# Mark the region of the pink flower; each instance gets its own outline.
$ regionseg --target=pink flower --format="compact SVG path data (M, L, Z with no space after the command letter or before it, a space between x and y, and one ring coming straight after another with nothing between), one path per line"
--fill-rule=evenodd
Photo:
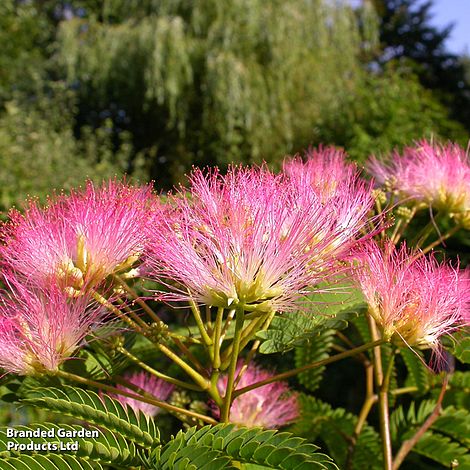
M346 161L346 154L343 150L332 147L320 147L317 149L309 149L305 154L304 160L298 155L292 158L286 158L283 163L283 172L291 178L297 180L299 183L312 188L321 198L325 202L341 193L342 187L345 183L349 186L353 186L358 185L357 168L355 164Z
M346 161L346 155L344 151L331 147L321 148L317 149L310 149L306 154L304 162L299 156L284 160L283 170L293 184L297 186L300 191L310 191L316 195L324 206L330 213L330 223L324 232L331 232L335 235L330 238L330 243L326 246L321 254L340 258L347 253L356 242L374 202L372 195L372 184L360 178L357 166ZM322 237L320 232L316 237Z
M299 407L297 398L297 394L290 392L287 382L274 382L253 390L241 395L234 400L231 407L230 416L230 421L236 424L251 427L261 427L269 429L277 428L291 423L299 417ZM275 375L254 365L250 365L242 376L236 389L240 389L271 377ZM217 386L222 396L225 394L228 380L226 376L222 376L219 380ZM212 405L215 417L219 418L218 410ZM237 375L241 368L241 362L237 368Z
M123 271L129 271L144 249L146 238L146 227L151 221L151 190L149 186L133 187L113 180L96 189L90 181L84 190L72 192L70 196L60 196L50 201L49 205L43 209L35 202L30 202L23 216L15 210L10 213L10 222L3 227L4 246L0 247L0 252L4 263L29 282L46 285L53 281L73 292L85 285L95 285L112 273Z
M207 305L234 308L238 305L246 310L279 311L291 308L294 300L304 293L306 288L331 274L332 256L319 257L332 242L334 235L330 229L334 223L330 210L325 208L314 194L292 184L281 176L276 176L264 168L231 168L224 177L215 170L206 176L196 169L190 177L190 192L170 197L150 235L148 262L154 275L160 280L169 279L177 282L179 286L171 285L176 294L166 296L170 299L183 300L190 298ZM318 257L314 266L311 262L313 252Z
M387 183L397 189L403 197L422 202L424 206L430 206L450 214L466 227L470 227L470 161L467 153L457 144L442 145L429 143L423 140L414 147L405 148L402 155L396 152L392 156L389 162L381 162L373 157L369 164L369 171L382 183Z
M443 335L451 332L468 323L470 304L470 280L467 274L444 264L440 264L432 257L420 256L416 258L408 252L404 244L398 251L391 243L386 244L383 249L371 242L359 253L360 265L355 274L369 305L369 311L381 329L385 339L423 348L439 349L439 338Z
M133 374L126 374L124 377L127 381L136 386L161 401L166 401L173 391L174 389L174 385L166 382L146 372L141 371ZM115 398L125 405L127 404L137 412L140 411L149 416L156 416L161 410L161 408L130 398L120 395L110 394ZM117 385L117 388L135 394L136 392L121 385Z
M62 362L71 357L87 334L99 325L104 316L102 308L90 303L85 294L76 299L71 299L61 290L54 286L49 289L27 289L13 279L6 276L6 281L12 292L0 298L0 367L9 372L21 375L32 375L46 371L55 371Z

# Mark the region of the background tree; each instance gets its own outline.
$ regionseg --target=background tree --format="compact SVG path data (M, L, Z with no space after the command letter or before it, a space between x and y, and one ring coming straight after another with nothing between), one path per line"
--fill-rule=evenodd
M433 1L411 0L373 0L379 19L379 25L381 49L378 61L382 64L394 62L402 69L411 69L417 76L424 87L433 91L434 95L450 110L451 117L461 122L470 131L470 83L465 72L465 66L461 57L450 52L446 46L446 42L452 30L452 25L442 28L437 27L432 24L432 11Z

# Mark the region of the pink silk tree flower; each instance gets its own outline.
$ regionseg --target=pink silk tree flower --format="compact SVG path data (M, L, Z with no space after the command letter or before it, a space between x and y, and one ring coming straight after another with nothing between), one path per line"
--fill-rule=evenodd
M195 170L190 177L190 190L169 197L166 205L151 230L147 261L153 276L169 285L173 292L166 295L167 300L193 300L206 305L227 308L241 307L247 311L284 311L290 309L297 298L305 293L306 288L331 275L332 257L325 256L312 265L312 253L323 253L335 235L329 228L335 224L331 214L313 193L304 191L278 175L273 174L265 168L237 168L230 168L224 177L215 169L206 176L199 170Z
M329 245L325 247L326 254L340 259L354 244L366 222L374 203L372 192L372 183L366 181L360 177L359 172L355 164L347 162L345 151L332 147L310 149L306 154L304 160L298 156L284 160L283 170L293 185L298 186L303 191L312 191L330 212L330 219L335 222L326 229L334 234Z
M390 242L382 248L371 241L358 255L359 265L354 274L369 305L369 312L381 329L384 339L407 345L411 347L430 348L438 353L440 347L439 338L443 335L469 324L470 296L470 281L468 274L445 264L439 264L432 256L426 257L417 253L409 253L405 245L397 249Z
M56 286L52 285L50 289L27 289L12 279L6 278L6 282L12 290L0 298L0 367L7 372L23 375L33 375L57 370L60 364L72 356L84 339L93 329L98 327L105 314L102 307L90 302L85 295L75 299L71 299L60 289Z
M448 213L466 228L470 228L470 160L467 152L458 145L450 143L446 145L433 144L423 140L414 147L406 147L402 154L395 152L388 162L382 162L373 157L369 162L368 169L380 183L386 183L398 191L404 197L422 203L423 207L429 206L441 211Z
M274 429L291 423L299 417L299 407L297 394L290 391L288 384L285 382L273 382L243 394L233 400L230 412L230 422L243 426L254 427L262 427L268 429ZM250 365L242 376L236 388L240 389L260 381L265 380L273 376L274 374L254 365ZM228 380L226 375L220 377L217 386L222 396L225 394ZM219 412L215 405L211 404L215 417L219 418ZM237 375L241 368L241 363L239 363L237 369Z
M84 190L74 191L68 196L60 196L50 201L48 207L42 208L35 202L30 202L23 216L16 211L10 211L10 220L2 229L3 246L0 247L0 253L4 264L14 270L25 281L47 286L52 281L68 289L72 294L85 284L93 286L101 282L110 274L129 271L143 251L146 241L146 227L151 223L153 199L150 186L136 187L115 181L111 181L97 188L89 181Z
M146 372L143 371L125 375L124 378L129 382L160 401L165 401L169 398L175 387L173 385ZM152 417L158 414L162 410L159 407L117 394L109 394L113 397L125 405L127 404L137 412L140 410L145 414ZM117 388L127 392L135 393L137 392L122 385L117 385Z

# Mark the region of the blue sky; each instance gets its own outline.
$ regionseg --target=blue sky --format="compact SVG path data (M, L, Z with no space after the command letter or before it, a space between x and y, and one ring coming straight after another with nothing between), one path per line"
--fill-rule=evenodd
M454 23L454 29L447 43L448 49L452 52L459 54L466 52L470 55L470 0L434 0L434 6L432 10L434 17L431 23L441 27L448 25L450 23Z

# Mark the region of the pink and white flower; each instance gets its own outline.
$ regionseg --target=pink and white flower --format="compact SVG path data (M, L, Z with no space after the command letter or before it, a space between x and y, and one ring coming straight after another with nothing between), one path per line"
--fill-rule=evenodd
M439 349L439 338L443 335L452 332L468 323L470 306L470 280L468 274L448 265L438 263L434 257L426 257L419 253L409 253L405 245L397 250L391 242L382 247L371 241L358 255L360 265L354 273L369 305L369 312L381 329L384 338L398 343L425 348Z
M375 158L371 159L368 167L370 171L380 183L386 183L392 186L405 198L420 202L424 206L430 206L436 209L450 214L466 227L470 227L470 160L467 152L456 144L442 145L421 141L414 147L406 147L401 155L396 151L388 162L382 162Z
M111 181L97 188L89 181L84 190L73 191L70 196L59 196L50 201L47 207L41 208L35 201L31 202L23 215L16 211L10 211L10 220L2 229L3 245L0 250L4 265L14 270L24 281L41 285L47 285L52 281L73 292L80 289L84 285L96 285L112 273L129 270L142 253L146 242L146 228L151 222L153 201L150 186L138 187L131 186L115 181Z
M374 203L372 192L372 183L361 179L357 166L347 161L345 151L332 147L321 148L317 149L310 149L303 159L298 156L286 159L283 165L283 170L293 185L297 186L302 191L310 191L315 194L330 214L329 218L331 222L326 229L334 234L329 243L321 254L331 256L340 259L346 254L359 238L363 238L361 232L367 220ZM316 237L322 237L321 233Z
M103 308L94 304L84 295L72 300L60 289L53 285L48 289L27 289L12 278L5 276L6 281L12 291L0 297L0 367L9 372L21 375L30 375L57 370L60 364L72 356L83 340L93 329L97 328L104 317Z
M288 384L285 382L273 382L245 393L235 398L232 404L230 412L230 422L243 426L254 427L262 427L268 429L274 429L291 423L299 417L299 407L297 394L290 391ZM236 388L240 389L258 382L271 378L274 374L254 365L250 365L242 376ZM225 394L228 380L224 374L219 380L217 385L219 392L223 395ZM215 406L213 406L215 418L219 418L219 414ZM237 375L241 368L241 362L237 368Z
M281 175L275 175L265 168L238 168L230 168L224 177L216 169L206 176L199 170L195 170L190 177L190 190L169 197L168 203L151 229L148 257L151 272L159 279L176 281L179 286L171 285L175 293L167 295L167 299L182 300L191 298L200 303L226 308L242 307L246 310L269 311L283 311L292 307L294 301L305 292L306 288L331 275L332 256L322 256L338 235L334 230L336 223L329 207L325 207L314 193L293 184Z

